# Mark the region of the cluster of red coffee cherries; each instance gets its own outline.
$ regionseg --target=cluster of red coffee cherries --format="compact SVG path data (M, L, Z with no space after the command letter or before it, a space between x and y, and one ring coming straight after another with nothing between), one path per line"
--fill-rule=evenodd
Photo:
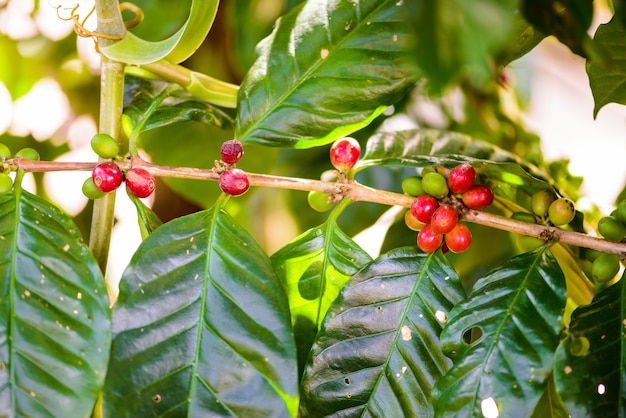
M145 198L151 195L155 189L155 180L151 173L142 168L131 168L124 173L115 161L106 161L96 165L92 172L91 177L85 180L82 188L84 195L91 199L96 199L101 197L105 194L114 191L124 182L129 193L139 198ZM117 141L109 135L100 133L94 136L91 140L91 144L92 148L100 157L114 159L119 154L119 147Z
M220 189L225 193L234 196L238 196L244 194L249 188L249 180L246 172L240 169L233 167L233 165L240 161L243 155L243 147L240 141L233 139L223 143L220 150L221 160L228 168L221 173L218 181Z
M492 191L488 186L481 184L475 184L476 178L476 171L470 164L462 163L451 170L447 178L439 172L433 169L426 169L421 178L416 176L405 179L402 185L403 189L406 193L416 197L405 217L405 221L411 229L418 230L417 245L423 252L433 252L440 248L445 252L449 251L460 253L468 249L472 241L472 236L468 227L459 221L459 213L458 208L466 207L471 209L482 210L486 208L493 202L494 196Z

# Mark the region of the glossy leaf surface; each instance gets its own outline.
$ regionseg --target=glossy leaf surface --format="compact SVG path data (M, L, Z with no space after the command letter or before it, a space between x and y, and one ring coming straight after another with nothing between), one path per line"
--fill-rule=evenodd
M441 337L442 350L454 359L455 364L444 377L437 381L433 395L437 416L463 417L468 416L481 416L485 403L494 402L503 417L527 417L531 415L547 386L547 379L552 369L554 352L558 344L566 298L565 279L555 259L544 246L535 251L523 254L509 260L484 277L477 281L469 298L458 305L453 309Z
M625 364L626 354L625 331L624 324L626 320L626 289L623 276L620 281L604 290L596 296L590 305L582 306L574 311L570 325L569 337L563 340L556 354L555 375L557 390L572 416L590 416L597 417L626 415L626 368Z
M281 417L293 415L297 407L297 372L296 355L286 296L268 258L253 238L225 212L213 209L177 219L159 228L143 242L124 274L120 286L120 296L113 313L113 339L110 368L104 396L105 416L212 416Z
M154 62L164 58L175 63L182 62L194 53L204 40L212 25L216 14L219 2L218 0L192 0L191 7L187 20L176 32L165 39L158 41L148 41L128 31L123 39L101 49L103 54L112 60L130 64L140 65Z
M253 142L282 147L305 148L327 144L366 125L386 107L401 99L417 79L417 72L409 59L411 31L407 22L407 11L404 3L393 0L326 1L312 0L293 10L279 19L272 34L258 45L259 57L249 71L240 88L236 136L240 141Z
M353 275L364 265L371 261L370 257L351 239L342 232L336 224L335 219L331 218L326 223L303 234L271 256L273 264L287 291L298 350L299 363L302 369L314 340L328 309L347 281Z
M152 232L162 225L162 223L158 216L147 206L143 203L141 199L135 196L127 190L127 195L132 202L135 206L137 210L138 223L142 240L143 239L146 239Z
M433 414L430 395L433 384L450 366L450 361L442 353L439 346L439 335L452 307L463 299L464 294L455 272L440 255L419 253L415 248L406 247L389 252L366 266L353 277L332 305L314 346L301 386L302 403L300 412L302 417L341 416L404 416L427 417Z
M15 191L0 194L0 416L67 417L90 416L104 380L110 345L110 318L109 303L103 277L95 260L83 242L77 228L67 216L48 202L17 187Z

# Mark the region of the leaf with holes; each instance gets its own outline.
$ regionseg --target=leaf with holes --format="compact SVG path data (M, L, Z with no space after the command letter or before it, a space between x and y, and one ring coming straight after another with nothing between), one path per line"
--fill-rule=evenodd
M47 201L22 190L17 184L14 191L0 195L0 326L0 416L63 417L81 417L90 416L104 381L110 346L110 318L109 303L102 275L96 261L83 242L77 227L63 212Z
M298 351L299 367L303 368L314 340L329 307L350 277L356 273L361 267L371 261L370 257L351 239L342 232L337 225L335 218L331 217L325 224L306 232L278 251L270 258L287 291Z
M267 256L253 238L226 213L216 208L177 219L158 228L142 243L124 274L120 286L120 296L113 313L113 340L109 370L104 395L104 411L106 416L116 417L179 416L230 416L287 417L296 413L298 400L296 352L291 327L287 298Z
M405 416L424 417L433 415L430 397L432 384L452 365L440 350L439 336L451 308L463 299L464 293L456 273L440 254L424 254L410 247L394 250L380 257L362 269L352 278L332 305L315 343L301 385L302 399L300 413L302 417L318 417L331 415L352 416L386 416L392 412Z
M558 343L566 297L565 280L557 262L546 247L537 250L512 258L478 281L468 299L455 307L442 334L441 341L443 351L453 359L455 364L435 386L433 397L438 416L482 416L481 409L496 405L502 416L513 417L529 417L545 390L552 369L554 352Z
M626 322L626 288L623 277L617 283L605 289L595 297L591 304L577 308L572 315L569 331L569 337L563 340L556 354L555 375L557 390L572 416L591 416L595 417L626 416L626 367L624 363L626 356L626 346L624 326Z
M308 148L329 143L367 125L387 107L401 99L417 80L417 73L410 56L412 31L408 24L405 4L396 0L342 0L331 2L319 0L310 0L279 19L272 34L258 45L259 57L247 74L239 91L238 115L235 135L241 141L254 142L280 147Z

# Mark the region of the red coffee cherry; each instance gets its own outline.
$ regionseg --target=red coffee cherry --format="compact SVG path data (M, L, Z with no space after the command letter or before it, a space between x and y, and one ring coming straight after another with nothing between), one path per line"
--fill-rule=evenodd
M233 196L238 196L244 194L248 190L249 186L249 180L247 174L243 170L235 168L231 168L220 175L218 182L220 187L223 192Z
M118 165L113 162L102 162L95 167L92 173L92 179L95 186L102 192L110 192L118 188L121 184L123 180L123 175L121 170Z
M470 230L464 223L458 223L450 232L445 235L445 243L451 252L455 253L459 253L463 252L467 250L471 244L472 240L472 236Z
M478 210L482 210L488 207L493 202L494 198L493 192L491 190L488 186L479 184L473 186L462 195L462 201L468 208Z
M333 143L330 149L330 160L332 165L339 171L344 172L353 168L360 156L361 151L360 144L354 138L346 137L338 140Z
M432 215L439 205L439 202L433 197L429 195L423 195L417 197L413 202L410 209L414 217L419 221L425 224L430 223L431 217Z
M220 152L222 161L227 164L234 164L241 160L243 153L243 147L240 141L233 139L224 142L221 147Z
M425 225L418 234L417 240L417 244L420 249L421 250L427 253L435 252L441 245L443 241L443 235L433 232L430 225Z
M453 193L462 193L468 190L472 185L473 187L476 177L476 170L470 165L465 163L457 166L451 170L447 180L449 188Z
M131 168L126 174L126 187L130 193L139 198L145 198L151 195L155 189L155 180L151 173L141 168Z
M430 222L431 228L433 232L441 234L445 234L451 231L455 226L458 222L458 213L455 208L449 205L443 204L436 209L433 213Z

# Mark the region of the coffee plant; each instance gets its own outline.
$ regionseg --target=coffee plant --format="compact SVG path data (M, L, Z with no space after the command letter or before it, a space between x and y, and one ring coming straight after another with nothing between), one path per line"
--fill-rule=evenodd
M24 94L46 73L58 77L73 109L98 115L97 135L86 139L93 157L88 161L56 160L72 148L62 129L46 138L5 133L0 138L0 415L10 417L353 417L596 417L626 416L626 288L621 280L626 249L626 193L622 193L610 215L590 206L578 210L581 179L569 174L566 161L545 161L537 137L524 126L509 100L516 95L507 67L551 35L585 61L596 113L607 103L625 104L626 3L614 0L614 17L588 36L594 12L592 1L480 0L424 1L370 0L142 1L96 0L94 7L62 1L33 3L56 12L56 24L72 23L74 33L54 42L38 37L18 42L0 39L6 58L0 76L14 98ZM118 282L107 274L116 200L128 198L134 204L142 240ZM46 192L41 172L82 172L88 204L80 214L68 216ZM73 49L77 38L89 39L101 62L98 75L91 74ZM376 231L376 253L365 251L354 237L363 231ZM436 124L420 112L419 104L427 101L444 115ZM461 98L462 119L452 115L451 97ZM0 13L27 2L10 0L0 3ZM24 181L33 172L37 193L28 192ZM37 61L36 48L47 58L47 66Z

